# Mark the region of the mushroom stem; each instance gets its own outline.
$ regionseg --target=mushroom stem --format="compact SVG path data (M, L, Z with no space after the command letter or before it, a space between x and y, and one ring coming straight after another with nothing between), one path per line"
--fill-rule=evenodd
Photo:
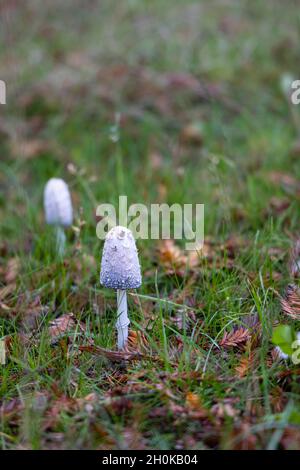
M65 249L66 236L63 228L59 225L57 226L56 227L56 244L57 252L59 256L63 256Z
M128 337L128 326L130 323L127 312L127 294L126 290L122 290L118 289L117 292L117 296L118 318L116 324L118 335L118 349L122 351L126 345Z

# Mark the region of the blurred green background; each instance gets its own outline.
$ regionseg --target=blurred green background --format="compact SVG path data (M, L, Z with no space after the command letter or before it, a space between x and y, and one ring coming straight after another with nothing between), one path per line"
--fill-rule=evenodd
M291 105L289 90L291 81L300 77L300 2L295 0L213 0L209 1L151 0L64 0L2 0L0 4L0 78L7 84L7 104L0 107L0 337L11 337L13 355L1 372L1 448L221 448L299 448L299 380L296 374L280 382L278 374L286 369L270 359L272 326L283 319L273 289L280 291L290 282L289 253L299 232L300 118L299 107ZM141 329L161 362L136 364L125 371L87 355L69 359L65 344L51 348L44 329L50 321L69 311L85 324L86 332L102 347L114 348L115 295L99 286L99 267L102 244L96 237L96 207L103 202L117 204L120 193L128 195L128 203L205 203L205 230L209 253L193 271L170 273L167 261L183 263L176 250L157 255L157 241L138 242L145 283L139 292L146 297L129 301L134 327ZM51 230L45 226L42 201L45 182L53 176L65 178L71 189L75 213L74 227L68 231L68 247L64 264L55 259ZM235 368L245 356L212 349L222 336L247 315L257 312L264 332L257 363L250 376L238 376ZM178 305L188 305L194 316L189 319L190 330L179 327ZM93 418L81 405L90 392L97 395ZM31 330L36 321L34 339L22 349L19 336ZM153 302L153 296L167 300L160 306ZM6 400L14 411L6 412Z

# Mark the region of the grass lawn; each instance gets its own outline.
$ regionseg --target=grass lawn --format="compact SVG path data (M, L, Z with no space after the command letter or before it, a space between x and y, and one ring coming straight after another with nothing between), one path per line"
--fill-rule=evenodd
M7 83L7 104L0 107L0 335L6 351L6 362L0 366L0 448L5 449L300 449L299 364L279 359L271 340L275 326L284 324L300 331L300 309L292 305L292 316L279 303L289 284L297 285L299 270L293 264L299 232L300 198L300 107L291 105L283 89L290 76L299 80L300 5L292 0L249 1L112 0L18 1L4 1L0 6L0 78ZM205 203L205 245L199 256L188 259L183 242L137 240L143 276L142 287L128 295L131 330L128 357L113 357L108 351L116 351L116 293L99 285L99 276L103 242L96 237L96 207L102 203L118 204L119 195L128 195L128 203ZM74 226L67 231L67 247L63 260L56 255L54 232L44 222L43 189L50 177L63 177L71 189L75 215Z

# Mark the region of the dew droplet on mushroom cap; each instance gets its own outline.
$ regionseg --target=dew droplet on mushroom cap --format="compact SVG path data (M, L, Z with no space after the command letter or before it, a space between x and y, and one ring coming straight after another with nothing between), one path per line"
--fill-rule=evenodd
M142 282L141 271L135 241L131 231L125 227L117 226L110 230L106 237L103 250L100 278L100 283L104 286L109 288L125 290L139 288Z

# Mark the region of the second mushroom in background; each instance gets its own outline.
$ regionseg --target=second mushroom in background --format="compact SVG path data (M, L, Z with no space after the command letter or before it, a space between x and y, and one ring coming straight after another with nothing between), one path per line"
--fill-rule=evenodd
M118 335L118 349L122 350L126 345L128 337L128 327L130 322L128 317L127 308L127 289L134 289L140 287L142 281L141 272L136 245L132 232L127 228L120 226L116 226L109 231L105 240L101 265L100 282L103 286L117 290L117 300L118 316L116 324Z
M47 224L55 226L56 234L57 253L61 256L64 254L66 237L65 235L64 228L72 225L73 215L72 202L68 186L63 179L57 178L51 178L46 184L44 192L44 203L45 217Z

